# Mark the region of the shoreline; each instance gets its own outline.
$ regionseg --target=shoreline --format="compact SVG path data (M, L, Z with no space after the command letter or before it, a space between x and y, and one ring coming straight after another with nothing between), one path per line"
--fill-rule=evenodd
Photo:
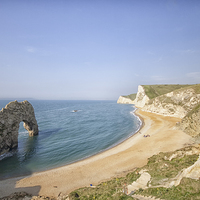
M103 153L111 149L116 147L132 137L139 133L139 132L142 128L144 126L144 122L143 118L136 113L139 108L138 108L134 106L131 107L136 108L132 111L133 113L133 115L139 119L140 125L138 129L132 134L131 134L127 137L114 144L109 147L98 152L92 155L89 155L85 157L75 161L70 162L60 166L49 169L44 170L40 171L36 171L31 174L31 175L27 174L22 175L18 175L6 178L4 178L0 179L0 182L4 180L13 179L15 179L27 177L32 175L32 174L36 174L50 171L56 169L64 167L69 165L74 164L78 162L80 162L93 157Z
M95 185L103 181L111 179L113 177L119 177L124 175L138 167L142 167L146 164L149 157L162 151L170 151L175 150L191 143L191 137L179 130L174 130L173 127L180 119L167 117L145 112L138 109L133 112L139 117L142 123L141 127L135 134L113 147L109 149L87 158L68 165L45 171L34 173L28 176L7 179L0 181L0 197L7 196L14 192L25 191L34 195L57 196L61 192L66 194L78 188L88 186L91 184ZM148 133L151 137L147 138L142 137Z

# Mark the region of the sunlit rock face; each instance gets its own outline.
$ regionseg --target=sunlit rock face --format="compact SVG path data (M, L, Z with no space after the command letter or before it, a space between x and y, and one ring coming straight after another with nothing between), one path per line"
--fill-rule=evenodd
M15 101L8 104L7 104L5 108L3 108L0 112L0 155L1 155L17 147L18 145L18 134L19 126L20 122L24 121L24 128L29 132L29 136L33 136L38 135L38 125L35 116L34 109L31 104L27 101L19 102Z
M191 111L194 108L200 103L200 94L196 93L194 89L190 88L183 88L157 97L150 100L148 96L145 94L145 90L142 86L138 86L138 90L137 95L135 101L134 99L135 106L140 108L144 111L162 115L167 116L181 118L185 117L187 113Z
M145 94L145 90L144 90L143 86L139 85L138 87L138 91L136 97L136 99L134 101L135 106L141 108L145 106L147 103L148 105L149 99L149 97Z

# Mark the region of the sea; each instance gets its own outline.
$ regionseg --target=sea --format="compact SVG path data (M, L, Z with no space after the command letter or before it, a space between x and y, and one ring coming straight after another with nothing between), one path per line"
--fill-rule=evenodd
M136 133L139 129L141 125L141 120L134 113L136 109L134 105L126 104L117 104L116 101L98 101L46 100L28 100L34 108L36 118L39 128L39 135L30 138L28 132L23 126L23 122L20 123L18 138L18 148L10 152L0 156L0 180L15 177L29 175L35 172L39 172L63 166L89 157L102 152L115 146L127 139ZM0 110L6 106L11 101L5 100L0 100Z

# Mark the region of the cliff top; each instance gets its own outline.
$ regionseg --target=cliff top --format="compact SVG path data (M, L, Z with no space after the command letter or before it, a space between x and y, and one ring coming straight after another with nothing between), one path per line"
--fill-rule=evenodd
M145 91L145 94L150 98L148 99L152 99L154 98L171 92L176 90L188 87L193 87L197 85L188 85L172 84L166 84L164 85L142 85ZM199 85L200 87L200 84L198 84Z
M121 97L123 97L131 99L132 101L135 100L137 93L128 95L124 96Z

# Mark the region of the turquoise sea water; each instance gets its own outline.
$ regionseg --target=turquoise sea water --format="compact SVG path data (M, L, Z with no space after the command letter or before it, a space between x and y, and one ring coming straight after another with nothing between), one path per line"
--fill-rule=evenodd
M17 149L0 157L0 180L16 176L28 175L34 172L42 171L69 164L88 157L103 151L116 145L131 136L139 129L141 122L134 114L135 108L131 105L116 104L116 101L47 101L31 100L30 103L34 106L35 114L39 127L39 135L34 137L29 137L28 132L24 129L22 121L20 124ZM9 101L0 100L0 109L6 105ZM73 110L78 110L77 112L73 112Z

